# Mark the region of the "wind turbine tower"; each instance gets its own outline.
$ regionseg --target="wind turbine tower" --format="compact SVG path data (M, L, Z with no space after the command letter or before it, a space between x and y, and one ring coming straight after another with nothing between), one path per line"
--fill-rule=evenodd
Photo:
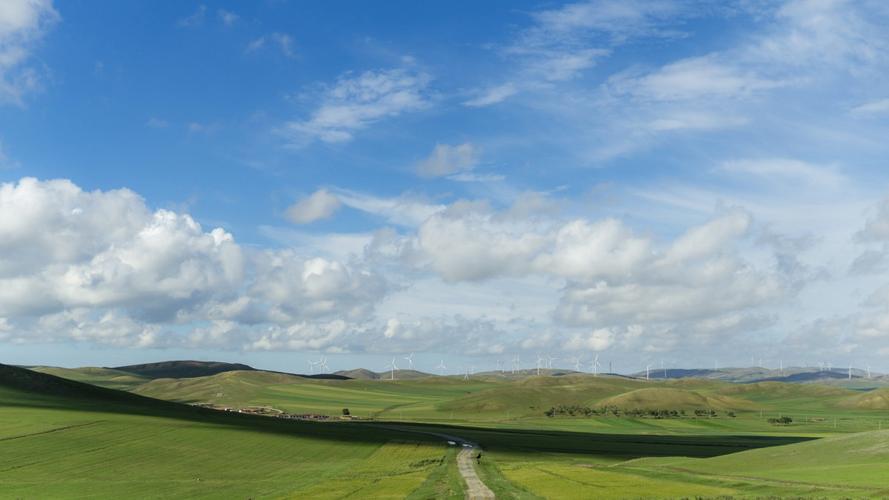
M406 356L402 359L405 359L409 364L409 369L413 370L413 357L414 353L412 351L409 356Z
M592 364L593 371L594 377L597 377L598 375L600 363L599 362L599 356L600 355L596 354L591 364Z
M439 364L437 368L439 369L439 373L442 377L444 374L444 369L445 371L447 367L446 366L443 359L442 359Z
M395 380L395 373L398 369L398 368L396 364L396 359L394 356L391 361L390 368L390 380Z

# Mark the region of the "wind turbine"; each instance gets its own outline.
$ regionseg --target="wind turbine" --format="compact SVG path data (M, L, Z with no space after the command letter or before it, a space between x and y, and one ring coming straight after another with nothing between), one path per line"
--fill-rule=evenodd
M536 367L537 374L538 376L540 375L541 363L545 360L539 355L537 356Z
M852 366L850 362L848 370L848 380L851 380L852 378Z
M311 373L314 374L316 373L316 369L315 369L318 362L310 360L307 360L308 365L309 364Z
M867 378L870 379L871 377L871 373L869 364L866 365Z
M650 365L646 365L646 380L649 380L650 378L650 371L651 365L649 364Z
M329 367L327 363L327 359L326 357L322 357L319 362L319 365L322 373L326 373L329 372Z
M413 370L413 357L414 353L412 351L409 356L406 356L402 359L405 359L409 364L409 369Z
M395 373L398 369L396 362L396 358L394 356L391 361L390 368L390 380L395 380Z
M512 373L515 374L519 367L520 359L520 355L516 354L513 359L512 364Z
M552 363L559 358L555 357L549 355L548 354L547 359L548 357L547 368L552 369Z
M497 367L497 371L501 373L503 372L502 367L502 360L498 359L496 362Z
M579 357L573 357L574 365L574 369L577 373L581 371L581 358Z
M437 368L439 369L439 371L440 375L444 376L444 370L447 368L442 358Z
M600 365L599 362L599 354L596 354L591 364L592 366L594 377L598 377L598 370Z

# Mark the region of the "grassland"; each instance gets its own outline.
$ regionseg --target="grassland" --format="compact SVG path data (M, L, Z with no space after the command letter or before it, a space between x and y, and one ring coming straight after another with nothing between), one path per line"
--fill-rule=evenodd
M291 412L338 415L346 407L353 415L390 421L427 422L520 429L530 428L603 433L680 434L708 435L731 434L796 434L822 436L840 432L857 432L889 428L889 417L870 400L863 400L869 393L811 384L791 384L774 382L735 384L719 381L692 379L649 382L618 377L567 376L557 377L529 377L515 380L487 377L465 380L460 377L435 377L413 380L314 380L282 374L234 371L212 376L187 379L158 379L134 388L134 392L152 397L183 402L204 402L236 407L270 406ZM574 404L594 407L614 405L624 408L715 409L720 413L718 418L653 419L649 418L546 418L544 411L559 404ZM773 426L767 419L788 415L795 421L791 426ZM730 410L737 416L726 417Z
M7 498L161 498L224 497L403 498L422 485L447 457L448 449L439 442L420 435L407 436L378 429L372 431L348 423L334 426L207 411L109 391L93 390L77 384L58 384L51 378L26 381L20 377L11 384L0 384L0 496Z
M409 380L319 380L263 371L231 371L202 378L141 380L127 387L132 394L86 386L66 386L56 379L0 386L0 497L93 496L183 497L224 496L342 498L463 498L463 485L456 470L453 450L433 434L455 435L481 444L486 451L477 473L500 498L590 498L764 496L868 497L889 495L889 478L883 465L889 457L889 432L873 432L888 415L878 407L883 395L812 384L759 383L740 384L694 379L650 382L617 377L477 377L467 381L453 376ZM544 417L544 410L558 404L602 405L615 403L627 408L716 408L718 418ZM340 414L343 408L374 422L314 423L223 413L149 399L141 396L184 402L200 402L236 406L271 406L294 413ZM110 386L119 375L112 370L60 375ZM790 415L795 422L784 427L768 424L768 417Z

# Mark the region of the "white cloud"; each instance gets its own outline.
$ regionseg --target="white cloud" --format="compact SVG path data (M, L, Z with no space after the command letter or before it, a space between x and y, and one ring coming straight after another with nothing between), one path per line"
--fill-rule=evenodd
M851 113L855 115L865 116L872 115L880 115L889 113L889 98L881 99L864 103L851 109Z
M754 72L720 60L718 56L712 55L681 60L667 65L649 74L635 78L627 78L623 76L612 77L610 84L613 90L647 100L668 101L694 100L704 98L733 98L749 96L757 92L782 86L781 82L766 79Z
M465 143L458 145L437 144L428 158L418 163L417 168L418 174L424 177L437 177L464 172L471 170L476 166L479 161L479 149L470 143Z
M289 34L275 32L267 35L264 35L249 42L245 48L245 52L254 52L264 48L268 45L272 45L278 49L286 58L294 58L296 55L293 47L294 43L293 39Z
M233 12L223 9L219 9L217 12L218 15L223 24L227 26L232 26L239 18L239 16Z
M354 133L382 120L426 108L431 104L426 90L431 78L424 73L400 69L368 71L356 76L349 74L340 77L335 85L326 89L321 98L321 104L307 120L286 122L279 131L294 146L300 146L316 140L332 143L350 141Z
M749 119L742 116L734 116L723 113L678 111L668 115L658 116L651 121L648 126L649 129L656 132L679 131L683 130L692 131L702 131L723 129L743 126L749 124Z
M152 128L165 128L169 126L169 124L166 120L159 118L155 117L151 117L146 121L145 126Z
M631 325L685 325L688 330L704 331L696 324L734 314L771 307L794 294L796 276L782 274L779 268L758 267L742 258L738 247L750 236L751 217L744 212L732 211L720 215L709 222L689 229L667 245L659 244L650 238L637 235L621 222L613 219L560 221L556 219L518 220L490 210L483 205L459 203L429 218L418 230L416 248L424 257L423 262L448 282L476 281L505 276L541 275L564 280L562 296L554 312L555 319L565 325L601 328L625 328Z
M564 349L572 351L580 351L585 350L597 352L606 350L613 345L615 334L610 330L604 328L593 330L593 331L587 334L575 334L568 339L564 345Z
M477 96L464 102L463 104L470 107L483 107L488 106L502 102L515 94L519 91L515 84L511 83L506 83L485 89L479 92Z
M188 16L180 19L177 21L178 26L186 28L193 27L201 25L204 21L206 16L207 8L205 5L199 5L195 12Z
M759 178L769 181L799 182L829 187L838 187L847 181L846 177L833 167L817 165L794 159L780 158L766 158L762 159L753 159L735 160L724 162L720 168L721 171L733 174Z
M25 94L40 87L40 77L38 72L25 64L34 46L43 36L48 28L61 18L53 7L51 0L8 0L0 3L0 104L10 103L20 105Z
M445 209L444 205L431 203L421 197L406 194L393 198L378 197L345 189L336 189L335 193L341 202L348 207L381 217L393 224L414 227L419 225L428 219L432 215Z
M329 218L335 214L342 204L338 198L325 189L319 189L311 195L300 200L289 207L286 212L287 218L291 221L298 224L306 224Z
M28 178L0 185L0 316L14 326L15 340L46 340L71 339L122 346L155 347L225 342L225 348L258 348L273 337L293 340L294 332L323 330L333 320L367 322L376 304L387 294L387 281L354 259L350 263L299 254L292 250L243 250L224 229L203 230L190 216L166 210L151 211L140 197L128 190L86 192L67 180L42 181ZM212 333L221 331L231 332L227 337ZM200 326L207 322L214 322L212 329Z

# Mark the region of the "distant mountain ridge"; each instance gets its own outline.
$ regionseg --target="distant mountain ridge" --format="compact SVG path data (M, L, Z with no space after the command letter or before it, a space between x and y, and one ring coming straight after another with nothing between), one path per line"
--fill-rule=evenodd
M347 377L351 379L364 380L384 380L392 378L392 371L376 372L363 368L336 371L332 375ZM436 377L437 375L409 369L397 369L394 375L395 380L410 380L429 377Z
M208 376L230 371L255 371L256 369L248 365L236 363L209 361L181 360L183 361L169 361L114 367L113 369L149 378L191 378Z

